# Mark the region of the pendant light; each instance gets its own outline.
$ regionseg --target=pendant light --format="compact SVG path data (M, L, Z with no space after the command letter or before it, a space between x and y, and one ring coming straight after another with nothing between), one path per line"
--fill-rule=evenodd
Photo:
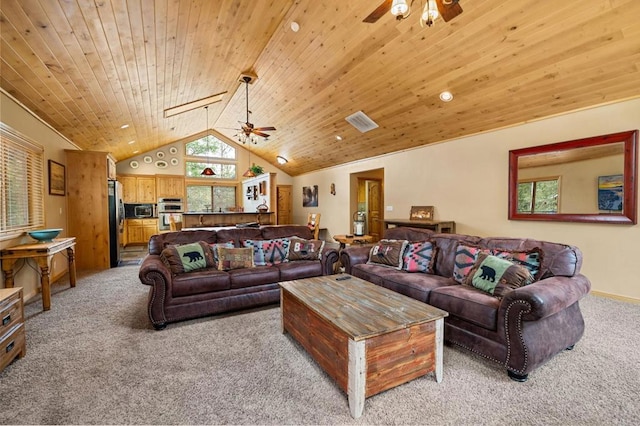
M209 158L208 155L210 151L209 142L209 134L208 113L208 106L205 106L206 116L206 135L205 135L207 143L207 162L208 162ZM212 168L209 167L207 163L207 165L201 173L201 175L206 176L214 176L216 175Z

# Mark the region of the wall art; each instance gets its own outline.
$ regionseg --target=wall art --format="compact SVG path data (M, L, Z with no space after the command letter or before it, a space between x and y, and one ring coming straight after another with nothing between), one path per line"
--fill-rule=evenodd
M303 186L303 207L318 207L318 185L311 186Z

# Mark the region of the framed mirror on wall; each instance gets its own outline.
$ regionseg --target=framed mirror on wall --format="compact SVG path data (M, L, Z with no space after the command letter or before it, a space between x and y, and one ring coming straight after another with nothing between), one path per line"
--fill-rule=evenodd
M509 201L508 212L509 220L522 220L637 224L637 208L638 130L617 133L509 151Z

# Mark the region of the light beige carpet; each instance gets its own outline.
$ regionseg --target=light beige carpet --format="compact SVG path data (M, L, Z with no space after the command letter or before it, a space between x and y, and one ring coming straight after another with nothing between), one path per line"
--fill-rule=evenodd
M127 266L80 277L76 289L55 285L51 311L42 312L39 298L26 305L27 355L0 373L0 424L409 424L466 425L486 424L565 425L640 424L640 326L640 306L589 296L581 304L587 327L586 334L573 351L563 353L530 375L528 383L511 382L503 368L460 349L444 346L444 381L439 384L429 375L366 400L364 415L356 421L350 417L347 398L290 336L281 334L278 307L172 324L162 331L153 330L146 315L148 287L139 284L136 266Z

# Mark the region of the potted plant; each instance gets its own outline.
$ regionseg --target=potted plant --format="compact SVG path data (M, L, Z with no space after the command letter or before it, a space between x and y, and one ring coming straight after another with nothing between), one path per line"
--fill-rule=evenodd
M257 176L264 173L264 168L261 166L254 163L250 168L251 171Z

